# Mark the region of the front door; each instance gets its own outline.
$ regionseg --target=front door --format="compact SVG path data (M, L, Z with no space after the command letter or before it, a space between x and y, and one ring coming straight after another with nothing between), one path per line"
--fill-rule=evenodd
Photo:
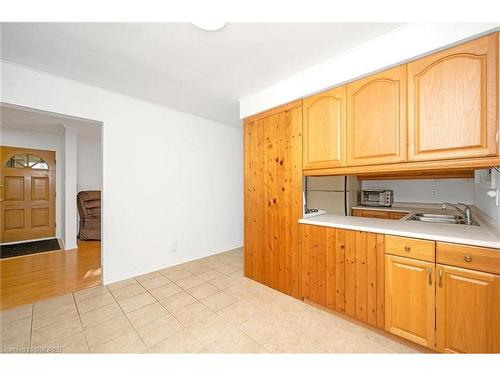
M1 217L0 242L4 243L50 237L55 237L55 152L30 149L1 146Z

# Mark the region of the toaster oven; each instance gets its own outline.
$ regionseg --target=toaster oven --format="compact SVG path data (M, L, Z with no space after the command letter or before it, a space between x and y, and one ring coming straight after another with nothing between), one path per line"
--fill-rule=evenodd
M394 201L393 194L393 190L379 189L375 190L361 190L361 204L365 206L391 207Z

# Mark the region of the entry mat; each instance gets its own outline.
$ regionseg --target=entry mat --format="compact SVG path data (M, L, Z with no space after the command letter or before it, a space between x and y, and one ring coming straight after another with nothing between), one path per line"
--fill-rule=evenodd
M60 249L59 243L57 239L48 239L50 240L45 240L30 242L6 245L0 245L0 257L1 259L19 256L39 253L52 251Z

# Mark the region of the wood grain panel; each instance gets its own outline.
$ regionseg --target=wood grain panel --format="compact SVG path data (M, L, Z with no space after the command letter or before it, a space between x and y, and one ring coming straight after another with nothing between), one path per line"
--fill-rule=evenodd
M407 212L399 212L379 210L370 210L356 209L352 209L352 216L361 217L381 218L384 219L398 220L407 215L409 213Z
M318 233L317 262L318 266L317 273L317 283L318 287L317 296L317 303L323 306L327 306L326 299L327 266L326 258L326 254L327 228L322 226L318 226Z
M365 232L356 231L355 235L355 305L356 311L355 315L357 320L365 322L367 321L367 233Z
M484 248L472 246L455 244L450 243L436 242L436 262L442 264L460 267L475 270L500 274L500 251L496 249Z
M336 229L335 238L335 276L336 274L335 282L336 288L335 307L337 311L341 312L345 312L345 263L346 241L346 231L341 229Z
M362 175L358 176L358 180L390 180L413 179L446 179L469 178L474 178L474 170L469 168L464 169L460 169L456 170L451 169L444 171L431 171L417 171L415 172L411 171L395 172L377 173ZM410 166L412 164L407 164Z
M375 173L393 173L413 171L414 172L441 171L454 170L467 168L470 169L478 169L491 167L500 165L500 157L496 156L491 156L487 157L467 158L460 158L445 160L435 160L412 162L407 162L388 164L378 164L362 166L354 166L316 169L303 171L305 176L318 176L351 175L371 175Z
M352 209L352 216L361 217L363 216L363 210L361 209Z
M301 281L302 282L301 289L301 294L304 299L310 299L310 286L309 282L310 268L309 259L310 249L312 249L313 245L310 241L310 231L313 229L312 226L307 225L303 225L301 228L302 235L301 242L301 274L302 272Z
M318 300L318 258L317 260L318 252L318 232L320 228L319 226L311 226L309 233L309 283L309 297L312 301L317 302Z
M46 206L41 208L31 208L31 228L49 227L50 225L50 215L49 210Z
M344 306L346 314L352 317L356 317L356 231L346 231L345 258L345 306Z
M497 318L500 316L500 277L496 275L493 285L492 311L493 320L492 323L492 353L500 353L500 319Z
M345 136L346 118L345 114L346 108L346 98L345 85L304 99L303 104L303 114L304 140L303 155L304 169L325 168L335 167L345 165Z
M25 189L24 182L24 176L4 176L4 195L3 199L6 201L24 201L24 193Z
M454 158L461 158L497 155L496 133L498 129L498 55L498 34L495 33L417 60L408 64L408 100L409 160L415 161Z
M376 326L377 324L377 288L379 287L377 284L377 234L373 233L367 233L366 236L366 304L366 322L371 325Z
M408 215L408 212L389 212L389 219L394 220L399 220Z
M311 225L301 225L302 242L301 246L302 262L302 294L304 298L324 307L341 312L374 326L384 328L384 235L359 231L354 231Z
M44 200L48 200L50 195L50 186L48 177L40 177L32 176L31 179L31 200L34 201Z
M435 267L434 263L410 259L385 254L386 263L385 270L385 283L386 307L385 314L386 320L385 327L387 331L426 347L434 348L435 342Z
M372 218L389 219L389 212L387 211L367 210L362 210L362 216L365 217Z
M440 280L436 289L436 346L438 351L452 353L492 353L492 337L493 325L498 324L498 317L492 317L493 303L493 289L495 281L494 275L486 273L446 266L438 265L437 270Z
M18 229L18 230L22 229L26 227L25 216L25 209L4 209L4 219L3 217L4 224L4 230L14 230Z
M406 65L402 65L354 82L347 85L347 166L379 164L400 162L406 160Z
M376 290L377 298L377 313L376 311L377 318L376 323L377 327L383 329L385 326L385 295L386 291L385 280L385 258L384 251L385 239L383 234L377 234L376 237L376 264L377 262L376 274L377 292Z
M336 249L336 229L332 228L326 228L326 292L326 307L330 309L335 309L336 295L336 258L337 254Z
M301 247L303 276L302 277L302 294L303 298L309 300L327 308L334 309L336 296L335 287L336 273L335 264L335 229L320 226L308 225L301 225L302 239L302 245Z
M386 235L385 238L385 253L415 259L433 262L435 261L435 241L423 240L405 237Z
M245 276L300 299L300 239L298 221L302 214L302 114L301 101L295 105L282 107L283 111L271 110L268 115L261 114L245 121L244 142L245 158L244 163L245 191L245 263Z
M291 269L289 273L291 295L296 298L301 298L300 291L300 237L298 220L303 216L302 185L302 107L298 106L286 112L286 139L290 141L290 146L287 150L287 160L286 165L290 165L290 174L287 180L289 184L289 189L287 199L291 205L289 210L290 232L290 243L286 245L291 254Z

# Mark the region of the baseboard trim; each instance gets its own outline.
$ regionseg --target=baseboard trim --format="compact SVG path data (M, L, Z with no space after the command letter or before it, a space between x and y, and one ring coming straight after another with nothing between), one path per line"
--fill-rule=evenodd
M125 274L109 278L103 275L103 285L108 285L113 283L140 276L149 273L154 272L166 268L189 262L225 252L234 250L242 248L243 244L242 244L228 248L216 250L207 253L200 256L189 257L181 260L164 264L158 266L154 266L141 269ZM102 267L104 272L105 268L106 267Z

